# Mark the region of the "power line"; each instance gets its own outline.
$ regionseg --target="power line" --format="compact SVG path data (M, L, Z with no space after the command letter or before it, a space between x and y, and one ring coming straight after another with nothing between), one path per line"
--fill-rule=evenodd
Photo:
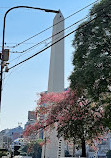
M72 27L73 26L89 17L89 15L84 18L72 24L72 25L71 25L57 33L43 40L44 40L26 49L27 50L21 51L21 52L17 52L17 53L24 53L26 52L33 49L33 48L37 47L39 45L47 41L47 40L51 39L53 37ZM13 59L9 62L16 60L18 58L24 55L24 54L22 54L21 55ZM49 42L49 43L46 44L50 44L52 41ZM55 40L59 38L56 38ZM12 52L13 53L13 52ZM16 52L15 52L16 53Z
M9 74L2 79L3 82L6 78L11 76L11 75L14 71L13 69ZM7 84L5 82L5 85L3 87ZM5 72L4 70L3 73ZM22 66L21 64L20 66ZM19 60L19 59L18 58L18 60ZM8 79L7 78L7 80L8 80ZM0 79L0 81L1 81L1 80ZM6 80L6 82L7 82L7 81ZM3 90L3 89L2 88L2 90Z
M20 51L21 52L15 51L10 51L10 53L23 53ZM0 50L1 53L3 51L1 50Z
M86 23L82 25L78 28L74 30L68 34L61 38L57 41L53 43L49 46L48 46L42 50L38 52L24 60L13 66L9 68L9 70L27 61L41 53L49 48L57 43L70 35L83 27L88 25L90 23L96 19L102 15L100 15L96 17ZM105 8L107 8L105 7L101 9L98 10L100 11ZM111 4L110 4L106 7L110 6L109 5L111 5ZM98 13L96 12L92 14Z
M32 42L34 43L22 43L25 45L29 45L36 44L36 42ZM5 45L5 48L13 48L13 46ZM13 43L5 43L7 44L11 44L9 45L16 44L17 44L17 42L15 43L11 42ZM0 47L2 48L1 44Z
M26 52L35 48L36 46L38 46L39 44L41 44L47 41L47 40L59 34L59 33L63 32L65 30L69 29L70 27L74 26L76 24L86 19L86 18L90 17L90 15L88 15L84 18L72 24L73 24L64 29L64 30L62 30L59 32L43 40L44 40L26 49L27 49L21 52L20 53L23 53ZM21 55L11 60L10 62L16 60L18 58L24 55L24 54L22 54ZM51 42L48 43L47 45L50 44ZM55 40L58 39L56 38ZM93 13L94 14L94 13ZM18 52L19 53L19 52Z
M32 46L21 52L14 51L10 51L11 53L23 53L33 49L34 48L41 44L42 44L53 37L57 35L65 30L66 30L78 23L87 18L89 16L86 16L86 17L71 25L60 32L59 32L56 34L47 38L40 42L35 44ZM66 19L67 19L72 16L78 13L91 5L97 2L98 0L90 4L76 12L65 18ZM22 56L24 55L22 54L21 55L11 60L12 61L13 61L17 59ZM13 46L9 47L11 46L7 46L7 48L13 48ZM55 24L56 25L63 21L62 19L61 21ZM32 43L27 43L28 44L34 44ZM52 27L52 26L48 28L46 29L48 29ZM13 43L8 43L11 44L15 44ZM26 44L26 43L22 43L22 44ZM50 41L48 44L51 43Z
M37 36L50 29L54 26L57 25L63 21L73 16L87 8L92 5L98 2L99 0L94 1L96 2L91 3L83 8L75 12L64 19L53 25L49 27L34 35L23 41L19 43L12 47L14 48L18 46L31 39Z
M26 52L26 51L31 49L36 46L44 42L45 42L55 36L59 34L73 26L82 21L89 17L90 16L86 16L86 17L74 23L66 28L55 34L51 36L40 42L36 44L31 47L27 48L26 50L22 51L22 53Z
M7 44L17 44L17 42L6 42L5 45L7 47L6 43ZM25 44L35 44L35 42L29 42L27 43L22 43ZM0 47L2 47L1 44Z
M15 60L24 55L25 54L26 54L25 52L26 52L33 49L39 45L45 42L55 36L59 34L65 30L66 30L80 22L84 20L89 17L91 16L89 15L87 15L87 16L74 23L66 28L55 34L47 38L42 41L41 41L38 43L30 47L25 50L24 50L21 52L19 53L24 53L24 54L21 54L21 55L11 60L10 62ZM47 45L51 43L51 40L48 44L47 42ZM55 40L58 39L57 37ZM98 9L97 13L99 11ZM95 14L94 12L93 14Z
M12 75L12 73L14 73L14 69L12 69L12 71L6 76L2 79L3 82L7 78L7 80L4 82L4 84L3 84L2 92L5 86L5 87L10 77ZM18 66L17 68L19 68ZM22 66L22 65L19 65ZM7 77L8 77L8 78Z
M57 43L67 37L81 28L85 26L91 22L98 18L97 16L95 19L94 17L94 19L89 21L88 23L83 25L77 29L71 32L62 38L55 42L49 46L38 52L26 59L13 66L9 68L9 70L25 62L39 54L43 52L44 51Z

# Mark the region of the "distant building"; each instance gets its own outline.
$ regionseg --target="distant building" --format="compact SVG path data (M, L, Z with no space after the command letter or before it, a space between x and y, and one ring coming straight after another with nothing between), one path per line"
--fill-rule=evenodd
M96 152L92 151L89 151L88 154L88 156L86 157L91 158L97 158L97 156Z
M36 123L37 119L37 115L35 111L28 111L28 120L25 125L24 128L25 131L26 129L29 125L32 125ZM32 135L28 136L28 139L31 141L35 141L38 137L39 136L35 134L30 134Z
M111 151L111 133L108 133L105 138L104 138L100 141L103 141L99 144L98 144L97 148L98 146L97 157L98 158L106 158L106 154L110 149Z
M0 136L0 149L9 149L9 147L12 141L12 139L6 136Z
M12 139L13 141L16 140L16 139L21 137L21 133L15 132L13 132L12 136L13 134Z
M23 132L23 128L20 126L17 127L12 129L5 129L0 132L0 148L8 148L12 142L13 141L16 139L21 137Z
M33 125L35 122L36 124L37 118L37 116L35 111L28 111L28 120L25 125L24 128L25 129L28 127L26 126Z
M28 121L33 120L37 120L37 116L35 111L28 111Z
M110 149L111 151L111 138L107 138L107 140L103 141L102 142L102 143L98 145L99 151L98 149L97 156L99 158L106 158L106 154Z

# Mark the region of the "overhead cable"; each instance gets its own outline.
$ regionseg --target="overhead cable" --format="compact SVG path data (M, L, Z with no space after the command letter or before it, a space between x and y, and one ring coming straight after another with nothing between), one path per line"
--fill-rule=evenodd
M91 3L83 8L75 12L64 19L49 27L34 35L19 43L11 47L13 47L14 48L18 46L31 39L37 36L50 29L54 26L57 25L63 21L73 16L87 8L92 5L98 2L99 1L101 0L97 0L95 1L92 3Z
M9 70L16 67L17 66L27 61L41 53L51 47L57 43L70 35L80 29L86 26L90 23L94 21L96 19L102 16L100 15L92 19L86 23L80 26L76 29L69 33L63 37L61 38L57 41L48 46L42 50L38 52L24 60L20 62L9 68ZM101 9L100 9L96 12L94 14L104 9L105 8L110 7L108 6L111 5L111 4L108 5L107 6Z
M47 38L42 41L41 41L34 45L20 52L17 52L17 53L22 53L21 55L11 60L11 61L15 61L14 60L19 58L20 57L24 55L23 53L24 53L30 50L31 50L36 47L40 44L44 43L45 42L55 36L70 28L73 26L86 19L90 16L89 15L80 20L74 23L66 28L55 34ZM52 42L50 41L48 44L49 44ZM16 50L15 52L13 53L16 53ZM57 38L56 37L56 39L57 39Z

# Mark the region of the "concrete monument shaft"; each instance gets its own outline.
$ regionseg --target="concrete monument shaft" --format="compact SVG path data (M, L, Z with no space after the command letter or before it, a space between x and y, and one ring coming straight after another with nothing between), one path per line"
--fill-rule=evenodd
M50 67L49 72L48 90L48 92L60 92L64 91L64 39L63 39L51 47ZM42 149L42 158L57 158L64 157L64 140L62 137L58 139L57 135L56 126L50 133L50 134L47 132L44 133L44 138L48 138L50 142L45 144ZM61 11L58 13L57 13L53 21L53 28L52 39L52 43L56 42L57 41L64 36L64 18L61 12Z
M51 47L51 51L50 64L49 75L48 88L48 92L59 92L64 91L64 39L60 41ZM61 12L59 12L55 17L53 23L53 28L52 39L52 43L55 42L64 36L64 18Z

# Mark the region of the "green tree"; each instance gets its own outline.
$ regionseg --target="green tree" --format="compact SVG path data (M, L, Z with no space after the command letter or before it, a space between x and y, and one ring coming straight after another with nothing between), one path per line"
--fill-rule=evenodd
M27 136L39 131L39 129L46 129L49 137L50 135L50 129L54 128L55 121L57 123L57 127L58 137L63 136L67 141L67 139L73 141L73 143L80 144L82 151L82 157L86 157L86 143L91 144L89 145L93 144L93 140L101 135L106 131L103 126L102 119L104 114L102 109L101 111L101 107L97 107L93 104L84 98L78 98L77 96L76 89L75 92L69 89L68 90L60 93L45 93L43 94L38 102L38 104L42 105L45 103L50 106L45 107L39 106L36 109L39 116L45 114L43 115L47 114L46 115L45 119L41 122L41 120L39 121L35 124L27 128L24 134Z
M8 152L6 149L0 149L0 158L3 156L7 156Z
M38 143L38 141L32 142L29 143L22 148L20 150L20 155L25 155L32 156L32 158L41 158L41 156L42 148L40 144L39 146L40 139Z
M111 150L109 150L106 154L107 158L110 158L111 156Z
M70 86L73 90L74 89L76 88L80 97L85 95L88 98L90 98L90 100L94 101L100 105L110 105L111 97L110 93L111 79L111 1L109 0L100 0L102 1L93 6L89 13L90 17L87 21L83 23L79 26L74 38L73 45L75 49L73 57L73 61L74 69L69 79L71 83ZM95 17L98 17L93 21L92 21L83 27L80 26L82 26L89 21ZM111 114L110 112L108 117L106 112L106 118L105 122L109 122L109 115L111 118ZM105 108L105 110L108 110L108 108ZM108 127L110 127L108 123Z

